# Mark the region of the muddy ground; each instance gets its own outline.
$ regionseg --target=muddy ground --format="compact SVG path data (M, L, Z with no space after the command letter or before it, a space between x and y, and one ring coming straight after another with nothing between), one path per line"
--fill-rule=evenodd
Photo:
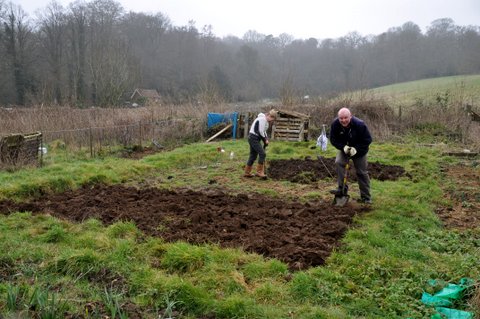
M317 158L312 158L308 157L304 159L274 160L267 162L268 177L275 179L288 180L292 182L303 183L311 183L323 179L336 179L335 162L335 158L326 158L321 156ZM375 162L368 162L370 178L383 181L388 180L396 180L402 176L410 176L405 171L403 167L394 165L386 165ZM356 176L355 169L352 162L350 162L350 168L348 176L348 180L352 182L356 182Z
M439 174L443 174L445 178L448 182L443 184L444 197L447 199L448 205L437 207L436 212L439 217L447 228L464 230L480 227L480 161L472 159L460 163L456 165L445 165ZM309 158L293 160L277 160L269 162L268 172L271 178L287 180L300 183L311 183L323 179L331 178L336 176L334 158L330 158L318 157L317 159ZM389 165L384 165L377 162L369 162L369 174L371 178L383 181L386 180L397 180L400 176L412 177L401 166ZM351 183L356 182L356 176L354 167L351 167L348 178Z
M137 227L149 235L162 237L167 241L185 240L191 243L217 243L224 247L242 247L247 251L277 258L287 263L294 269L304 269L311 266L317 266L323 263L351 223L354 216L368 208L351 205L342 208L334 207L329 203L313 202L304 204L299 202L286 202L261 195L229 195L220 191L200 192L189 190L168 191L155 188L139 189L119 185L109 186L97 185L63 193L45 196L27 203L17 204L10 201L0 202L0 211L4 213L16 211L29 211L35 214L47 213L57 217L79 222L92 218L97 218L107 225L122 220L134 221Z
M450 183L443 185L444 196L450 204L445 206L437 207L436 212L446 227L463 230L480 227L480 162L475 160L452 166L446 166L442 168L442 172Z
M369 206L363 206L352 201L343 208L334 207L331 202L315 201L305 203L270 197L258 194L246 194L232 195L217 189L200 191L188 190L164 190L150 187L141 189L119 185L110 186L94 185L62 193L47 195L22 204L6 200L0 202L0 212L7 214L17 211L29 211L35 214L47 213L56 217L78 222L91 218L97 218L107 225L120 221L133 221L139 229L152 236L160 236L169 242L181 240L196 244L214 243L224 247L235 247L281 260L289 265L292 270L322 265L350 226L354 216L369 210ZM478 167L452 166L444 169L443 173L454 182L455 193L447 190L446 194L453 204L447 207L441 207L436 211L447 226L459 228L477 227L480 222L480 171ZM301 183L334 176L333 159L322 158L322 162L317 159L270 161L268 171L271 178L295 181ZM370 163L370 178L382 180L394 180L406 173L401 167ZM352 167L351 177L353 181L355 175Z
M192 243L215 243L225 247L237 247L269 257L273 257L288 263L291 269L302 269L323 264L333 249L339 245L339 241L351 223L354 216L370 209L353 202L342 208L334 207L331 202L320 201L304 203L297 201L289 201L258 194L248 194L230 195L220 190L213 189L205 191L181 190L169 191L156 188L146 188L140 189L118 185L110 186L96 185L58 194L46 195L26 203L15 203L11 201L0 201L0 212L7 214L16 211L29 211L35 214L47 213L57 217L79 222L92 218L97 218L107 225L122 220L132 221L148 235L159 236L170 242L182 240ZM286 180L310 171L315 176L329 177L326 167L318 161L308 160L271 161L268 170L272 177ZM374 164L375 172L372 178L394 179L403 174L403 168ZM333 166L333 159L324 159L324 163Z

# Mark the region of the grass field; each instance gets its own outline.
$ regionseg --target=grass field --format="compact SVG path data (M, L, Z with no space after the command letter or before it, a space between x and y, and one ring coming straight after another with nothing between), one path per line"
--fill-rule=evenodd
M454 207L453 199L444 195L459 188L456 182L442 173L445 166L461 166L476 173L480 168L478 159L465 160L441 155L447 145L441 144L427 147L407 139L395 143L373 143L369 160L404 167L410 175L395 181L372 181L373 208L369 213L356 217L354 225L345 235L340 248L331 255L325 266L294 272L280 261L245 252L240 249L223 249L214 244L192 245L184 242L170 243L143 235L133 223L123 222L105 226L93 218L77 224L44 215L33 215L27 211L0 216L0 318L223 318L429 318L436 311L421 302L422 291L433 293L447 283L458 283L464 276L473 279L477 288L480 280L480 230L478 226L462 230L446 227L435 213L437 207ZM96 183L123 184L138 187L152 186L169 189L185 188L207 190L213 187L235 194L257 192L276 198L291 199L298 198L306 202L313 198L329 200L328 190L335 185L331 180L312 185L303 185L282 181L246 181L241 178L242 168L248 155L248 144L243 140L198 143L159 153L137 160L118 158L113 154L91 160L87 154L65 157L60 149L49 151L43 168L27 168L12 172L0 172L0 198L21 201L47 193L58 192ZM274 142L268 150L268 159L316 158L320 150L310 148L315 142ZM471 285L463 298L455 302L454 307L479 315L479 294ZM464 206L478 205L480 198L463 196ZM323 156L333 157L336 151L330 146ZM218 147L225 148L225 153L217 152ZM431 286L431 280L437 280L436 286ZM227 155L234 152L233 160Z
M367 94L371 94L376 98L381 98L386 100L395 105L411 106L415 105L420 101L428 101L432 103L446 101L444 102L460 101L473 105L477 105L480 98L480 75L463 75L461 76L455 76L426 79L394 84L369 90ZM449 98L449 101L444 100Z

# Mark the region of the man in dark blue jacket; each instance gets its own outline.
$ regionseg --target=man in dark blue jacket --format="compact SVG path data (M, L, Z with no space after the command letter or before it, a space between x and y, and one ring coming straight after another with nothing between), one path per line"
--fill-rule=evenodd
M341 195L344 187L345 168L348 160L352 159L355 167L361 196L361 202L371 204L370 181L368 173L368 168L367 155L372 138L367 126L363 121L353 116L348 108L341 108L338 113L338 117L331 123L330 137L330 141L333 146L339 150L335 159L338 183L338 189L334 192Z

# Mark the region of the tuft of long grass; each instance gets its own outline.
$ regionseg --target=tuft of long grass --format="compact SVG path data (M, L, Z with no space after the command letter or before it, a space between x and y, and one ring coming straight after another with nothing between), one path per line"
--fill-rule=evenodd
M123 310L120 303L121 301L121 295L111 291L106 288L105 287L103 295L102 296L102 300L106 308L108 315L109 313L109 318L115 318L124 319L128 318L128 317L127 313Z
M59 298L57 294L50 292L48 288L43 288L36 286L32 287L22 286L7 285L6 290L7 290L6 303L5 309L10 316L15 317L19 316L20 318L35 317L49 319L64 318L65 314L69 309L68 304Z
M194 271L199 269L203 267L208 262L210 258L209 249L198 246L193 246L183 242L178 242L169 246L163 255L161 262L163 266L168 270L172 272L185 272Z

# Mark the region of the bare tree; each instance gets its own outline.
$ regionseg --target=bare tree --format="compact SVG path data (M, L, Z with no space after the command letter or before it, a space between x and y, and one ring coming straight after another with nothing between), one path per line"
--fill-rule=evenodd
M166 76L165 71L169 57L165 56L166 48L168 44L165 38L165 34L171 29L171 23L169 19L161 13L149 14L130 12L122 17L119 26L122 36L128 44L130 51L138 61L139 67L138 66L139 86L150 88L158 88L162 87Z
M480 27L468 26L460 29L458 34L459 38L458 42L459 44L459 50L460 56L458 60L459 62L459 72L469 74L473 74L480 73Z
M248 43L259 43L265 40L265 35L257 32L258 31L252 30L250 30L246 32L243 37L243 40Z
M279 48L284 49L285 47L293 42L294 38L293 36L286 33L281 33L278 38L279 44Z
M456 36L458 29L453 20L449 18L441 18L433 21L427 31L427 36L426 53L429 58L426 62L429 64L428 76L432 77L435 76L446 76L455 74L456 64L457 38Z
M121 101L122 97L126 91L131 87L131 83L134 79L130 76L133 72L133 67L128 46L124 40L119 37L116 28L124 9L116 2L109 0L96 0L88 4L89 13L90 39L91 45L88 60L89 70L91 75L92 87L92 102L97 105L104 106L118 105Z
M282 104L287 106L291 106L294 104L297 94L296 90L294 86L294 81L292 73L289 72L283 81L282 85L280 89L280 98L282 102Z
M4 40L6 59L11 67L10 70L13 74L15 91L16 92L15 103L19 105L25 105L27 91L32 88L31 77L29 77L28 70L30 59L30 55L32 51L30 47L31 43L31 28L27 20L27 16L21 7L11 3L7 6L6 15L4 19Z
M46 86L52 88L52 92L47 96L52 96L54 104L63 104L62 93L62 87L64 82L62 78L63 54L63 49L65 46L65 33L66 29L64 8L57 2L53 0L38 17L40 44L44 51L44 56L49 67L48 66L47 70L51 76L45 79L52 84Z
M13 73L10 72L11 68L9 59L7 59L7 43L5 29L4 25L7 21L7 14L6 10L5 1L0 0L0 26L1 24L0 33L0 56L5 57L0 60L0 101L13 102L10 92L14 92L13 81Z
M232 102L232 88L231 83L229 78L221 68L217 65L208 73L208 82L210 87L214 88L218 97L218 102Z
M86 3L82 1L78 1L70 4L69 9L70 12L67 17L68 30L67 35L67 39L69 49L67 53L68 57L69 100L76 105L84 106L86 102L87 87L86 82L86 77L87 73L86 66L87 44L88 13Z

